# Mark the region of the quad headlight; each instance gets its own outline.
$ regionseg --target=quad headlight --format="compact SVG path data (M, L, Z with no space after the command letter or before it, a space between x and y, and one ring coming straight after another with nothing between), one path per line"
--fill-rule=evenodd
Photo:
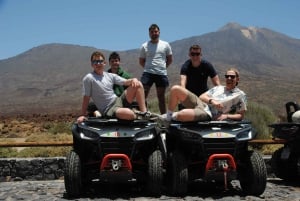
M99 137L100 136L96 133L90 130L84 130L84 133L82 130L80 133L80 137L81 139L90 140L97 140Z
M246 130L244 131L243 131L238 134L237 135L237 140L241 141L246 140L251 140L253 138L253 134L252 130Z
M194 133L190 131L182 131L180 134L183 139L186 140L193 140L198 141L196 140L201 140L201 136L197 133Z
M135 140L138 141L150 140L154 138L155 137L152 129L148 130L145 130L137 134L136 135Z

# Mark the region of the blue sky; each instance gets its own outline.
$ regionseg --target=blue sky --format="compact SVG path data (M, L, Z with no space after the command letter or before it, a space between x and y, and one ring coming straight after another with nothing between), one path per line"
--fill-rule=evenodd
M267 28L287 35L293 38L300 39L300 28L299 24L300 14L300 0L253 0L249 1L243 0L151 0L147 1L139 0L90 0L86 1L82 0L0 0L0 59L10 58L40 45L51 43L60 43L87 46L109 50L126 50L139 48L142 43L149 39L148 28L150 24L157 23L161 30L161 39L171 42L190 37L216 31L229 22L235 22L245 26L254 26L260 28Z

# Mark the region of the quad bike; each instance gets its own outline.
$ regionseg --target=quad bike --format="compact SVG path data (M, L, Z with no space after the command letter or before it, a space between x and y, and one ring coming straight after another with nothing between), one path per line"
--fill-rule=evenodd
M252 127L250 122L246 121L221 121L193 122L185 123L172 121L168 129L166 136L166 141L169 159L168 166L168 177L170 182L168 186L171 194L185 194L188 190L189 185L196 181L213 182L217 185L221 185L227 191L228 185L232 180L239 180L242 189L245 194L252 195L259 195L264 192L266 185L267 172L265 163L261 155L256 151L248 149L248 141L256 137L256 133Z
M287 181L293 181L299 179L300 175L300 123L292 122L292 114L298 110L300 110L300 108L298 104L294 102L289 102L284 106L286 106L287 118L287 122L276 123L269 125L272 128L274 128L272 133L274 140L285 140L284 146L276 150L272 155L271 162L271 166L274 173L276 177L283 179Z
M148 192L152 195L160 195L165 172L164 165L164 160L166 159L165 148L159 132L154 121L144 120L138 120L128 121L115 119L93 118L91 117L82 123L74 123L72 127L73 141L73 150L67 155L65 164L64 181L67 194L71 197L77 197L85 192L85 187L93 181L114 183L135 182L147 188Z

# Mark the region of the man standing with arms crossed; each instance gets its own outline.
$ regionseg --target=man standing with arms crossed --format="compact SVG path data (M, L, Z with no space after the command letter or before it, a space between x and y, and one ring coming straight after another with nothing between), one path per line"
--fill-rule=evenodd
M172 56L172 52L171 47L168 42L159 39L160 34L160 30L157 24L152 24L149 28L149 32L150 40L142 44L140 51L139 63L144 69L141 79L144 89L145 93L145 97L147 98L150 90L154 82L155 83L160 113L162 114L166 113L165 93L168 86L169 86L169 82L167 74L167 67L171 64L173 59Z

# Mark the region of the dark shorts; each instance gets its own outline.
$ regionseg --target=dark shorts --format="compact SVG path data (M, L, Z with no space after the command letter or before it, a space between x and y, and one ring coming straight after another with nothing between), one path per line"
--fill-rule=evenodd
M165 87L165 88L169 86L169 82L168 77L167 75L160 75L144 72L143 73L141 79L143 86L149 86L151 87L155 82L156 87Z

